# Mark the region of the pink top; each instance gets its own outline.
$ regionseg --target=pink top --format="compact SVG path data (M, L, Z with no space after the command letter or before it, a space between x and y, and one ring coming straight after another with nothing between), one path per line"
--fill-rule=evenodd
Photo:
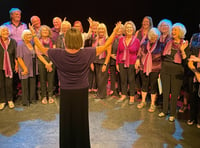
M125 37L121 37L119 41L117 53L116 60L116 64L123 63L125 64L125 67L129 67L129 64L135 64L137 58L137 54L140 47L140 43L139 39L133 36L131 41L130 42L128 46L127 44L126 46Z

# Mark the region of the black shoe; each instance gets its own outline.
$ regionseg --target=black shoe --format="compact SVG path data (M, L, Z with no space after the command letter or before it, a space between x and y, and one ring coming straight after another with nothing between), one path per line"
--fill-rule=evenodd
M30 100L30 104L37 104L37 101L36 100L32 100L31 102Z
M30 103L24 103L21 105L28 107L30 106Z

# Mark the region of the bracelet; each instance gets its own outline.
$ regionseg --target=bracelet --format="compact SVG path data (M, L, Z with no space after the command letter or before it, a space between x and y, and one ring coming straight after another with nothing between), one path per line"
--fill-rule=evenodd
M103 65L107 66L107 64L105 62Z
M33 34L33 38L38 36L36 35L36 33L34 36Z

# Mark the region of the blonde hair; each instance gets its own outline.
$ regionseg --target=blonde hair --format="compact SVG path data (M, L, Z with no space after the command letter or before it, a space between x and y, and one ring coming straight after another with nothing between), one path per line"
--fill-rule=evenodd
M172 29L176 27L180 30L179 38L184 39L185 37L186 31L187 33L185 26L181 23L175 23L174 25L173 23Z
M83 41L81 33L79 30L73 27L67 31L65 37L65 44L68 49L80 49L82 47L83 43Z
M64 25L69 26L70 29L71 27L71 23L68 21L63 21L61 24L61 30L62 30Z
M99 28L103 28L105 30L104 35L105 38L108 38L107 28L105 24L104 23L100 23L97 28L97 36L98 38Z

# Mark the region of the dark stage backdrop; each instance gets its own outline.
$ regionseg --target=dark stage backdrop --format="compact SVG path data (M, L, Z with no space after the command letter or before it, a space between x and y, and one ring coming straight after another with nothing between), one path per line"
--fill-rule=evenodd
M89 26L87 19L89 16L93 19L104 23L107 25L108 33L110 34L114 26L117 21L122 21L123 24L125 21L132 20L135 24L138 30L141 26L141 22L143 17L147 15L153 18L154 27L156 27L159 21L164 18L171 19L172 23L179 22L183 23L186 27L187 30L186 39L190 39L192 34L199 31L198 25L200 22L200 9L199 4L197 0L191 0L187 1L181 0L120 0L122 1L114 0L102 0L98 1L94 0L56 0L52 1L40 0L0 0L0 24L1 24L9 20L9 10L13 7L19 7L22 11L22 21L28 24L31 16L36 15L40 17L42 23L52 27L52 21L53 17L58 16L62 18L67 17L67 20L73 24L74 21L79 20L83 23L84 30L87 31Z

